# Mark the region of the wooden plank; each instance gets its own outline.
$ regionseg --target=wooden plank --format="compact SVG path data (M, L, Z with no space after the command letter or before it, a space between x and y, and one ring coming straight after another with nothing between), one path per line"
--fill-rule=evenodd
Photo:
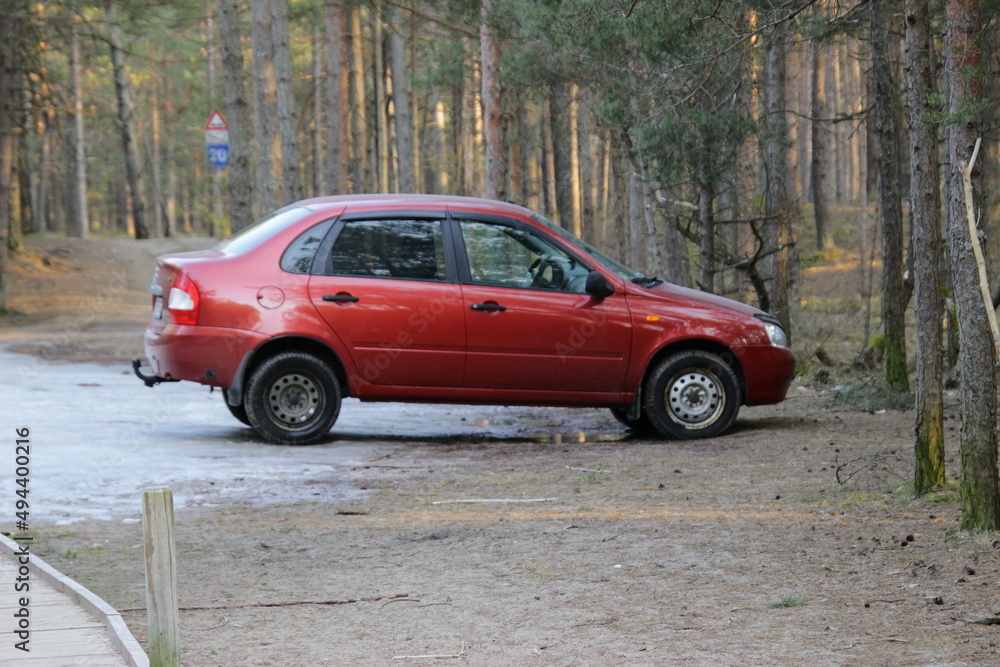
M22 658L18 658L16 664L19 667L66 667L67 664L82 665L89 667L122 667L121 657L117 655L113 656L105 655L79 655L74 658L72 663L67 663L66 658L34 657Z
M94 629L101 630L106 627L97 619L90 617L80 617L61 607L51 607L52 613L36 613L32 606L31 611L31 632L55 630L63 628L71 629L76 628ZM7 635L13 635L14 630L9 625L0 631L0 637Z
M31 631L29 653L24 653L13 648L15 641L13 633L0 633L0 647L4 654L21 654L39 658L69 658L81 655L100 655L117 656L119 665L123 665L123 660L102 628L90 629L61 628L53 630Z

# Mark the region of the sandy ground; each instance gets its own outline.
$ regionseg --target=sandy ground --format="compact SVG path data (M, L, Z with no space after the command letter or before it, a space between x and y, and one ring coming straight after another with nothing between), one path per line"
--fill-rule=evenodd
M959 503L953 490L915 501L906 493L912 468L912 412L849 412L837 407L830 394L803 378L784 405L744 410L733 433L693 444L629 438L604 411L493 409L490 423L504 426L503 435L463 438L385 439L376 456L327 480L315 479L318 500L268 503L232 501L220 508L183 508L176 518L183 665L260 666L475 664L614 665L985 665L999 662L1000 626L985 623L1000 611L1000 535L959 534ZM140 351L153 257L178 242L32 240L27 255L16 258L11 305L24 313L0 317L0 344L54 358L119 362ZM34 551L121 610L140 641L145 635L142 529L132 518L39 526ZM358 493L338 502L323 501L322 485L352 485ZM949 472L957 474L957 418L949 423Z

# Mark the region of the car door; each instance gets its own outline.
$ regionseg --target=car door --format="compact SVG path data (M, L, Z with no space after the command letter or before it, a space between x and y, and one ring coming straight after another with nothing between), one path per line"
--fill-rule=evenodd
M501 221L456 215L457 234L464 249L462 273L468 344L465 388L572 392L621 392L628 365L631 341L631 318L623 292L601 298L585 293L585 281L592 267L552 238L516 221Z
M463 304L450 249L444 234L443 216L391 216L342 218L332 232L332 242L325 242L308 288L311 302L349 351L355 370L351 386L378 385L398 387L461 387L465 361L465 324Z

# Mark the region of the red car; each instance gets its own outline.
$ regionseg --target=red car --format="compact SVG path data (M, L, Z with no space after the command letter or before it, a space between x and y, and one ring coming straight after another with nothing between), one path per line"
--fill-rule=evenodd
M222 388L231 413L270 442L307 445L324 437L335 423L345 395L369 401L608 407L627 426L654 429L670 439L720 435L732 425L741 405L773 404L783 400L794 373L794 358L775 317L725 298L675 286L634 272L527 209L501 202L459 197L404 195L358 195L310 199L284 207L208 250L159 256L152 284L152 320L145 333L145 351L153 374L144 373L134 358L134 370L148 385L182 379Z

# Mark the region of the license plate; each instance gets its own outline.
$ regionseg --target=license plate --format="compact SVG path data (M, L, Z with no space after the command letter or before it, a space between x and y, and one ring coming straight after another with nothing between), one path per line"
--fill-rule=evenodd
M153 319L161 319L162 315L163 303L163 297L157 296L154 302L153 311L152 315Z

